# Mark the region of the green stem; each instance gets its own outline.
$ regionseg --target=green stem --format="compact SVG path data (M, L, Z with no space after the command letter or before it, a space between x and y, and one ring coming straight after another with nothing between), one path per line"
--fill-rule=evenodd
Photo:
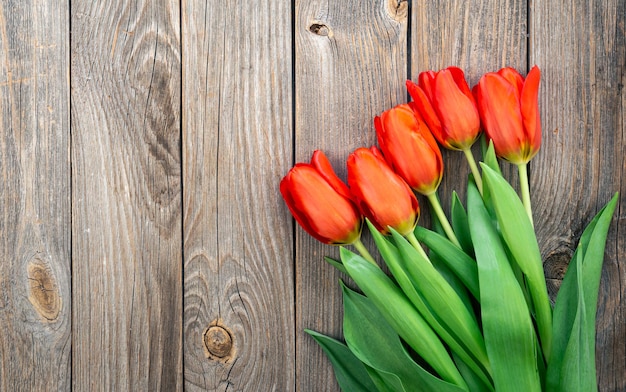
M517 165L519 173L519 177L523 204L525 208L530 221L534 227L532 212L531 202L530 197L528 177L527 168L527 163Z
M483 192L482 179L480 174L475 160L470 148L467 148L462 150L468 162L478 189L481 195L482 195Z
M405 237L408 241L424 258L430 262L430 260L428 256L415 236L413 232L408 233Z
M378 265L372 256L364 245L359 238L352 244L359 252L364 259L376 266L378 266Z
M436 193L431 193L433 194L427 195L427 197L434 211L446 234L450 241L456 245L457 247L461 248L460 243L455 235L453 230L446 216L436 195Z

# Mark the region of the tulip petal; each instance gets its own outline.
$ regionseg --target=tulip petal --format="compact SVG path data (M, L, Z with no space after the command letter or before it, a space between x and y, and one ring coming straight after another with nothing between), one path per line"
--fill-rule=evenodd
M418 80L419 86L424 92L429 101L433 102L434 98L434 84L437 73L431 70L422 72L418 75Z
M521 96L521 113L525 130L529 145L529 149L527 159L529 160L536 154L540 147L541 141L541 128L538 104L538 92L540 81L540 71L538 67L534 66L527 76L522 89Z
M505 67L498 71L497 73L508 81L515 89L518 99L521 95L522 87L523 87L524 81L523 77L514 69L510 67Z
M443 163L438 145L424 122L417 116L410 105L402 104L383 112L380 117L374 119L378 141L382 149L386 160L393 169L397 173L406 181L411 188L420 193L425 194L433 193L437 188L441 180L443 171Z
M375 146L371 146L370 149L369 149L373 156L381 163L385 165L387 165L387 163L382 152Z
M328 159L324 153L319 150L315 150L311 160L311 164L318 172L329 184L336 192L348 199L352 199L352 196L347 186L338 178L333 169Z
M414 106L417 110L430 129L430 130L438 141L443 144L442 125L437 114L425 92L416 84L409 80L407 80L406 85L409 93L414 101Z
M473 100L468 97L458 86L453 77L451 72L447 70L442 70L437 75L435 82L435 90L433 105L442 124L445 141L444 145L449 148L458 149L463 149L468 148L473 144L477 137L480 130L480 121L479 114Z
M514 163L522 163L523 159L521 155L520 146L523 140L523 125L519 102L517 98L515 88L503 77L496 73L488 73L481 78L476 90L476 96L485 130L488 136L493 142L497 155Z
M304 164L296 164L280 184L280 189L284 199L293 216L306 232L321 242L328 244L343 244L352 243L360 234L360 226L361 218L353 203L348 199L337 193L312 165Z
M384 133L385 132L385 128L383 127L381 117L379 116L375 116L374 120L374 124L377 136ZM382 143L381 145L381 139L379 136L378 140L379 144L383 150L384 152L384 147Z
M465 95L469 98L471 102L476 103L467 83L463 70L457 67L452 66L447 68L452 76L455 83L464 95Z
M371 149L361 148L354 151L347 160L348 174L348 184L363 214L376 224L379 230L386 232L387 226L391 226L400 232L405 234L413 230L419 216L419 206L415 196L409 187L388 165L383 159L377 148L373 147Z
M300 210L296 201L292 194L293 184L293 175L299 165L298 163L283 179L280 184L280 191L288 208L295 219L306 232L322 243L329 244L330 239L322 236L315 232L311 226L304 212Z

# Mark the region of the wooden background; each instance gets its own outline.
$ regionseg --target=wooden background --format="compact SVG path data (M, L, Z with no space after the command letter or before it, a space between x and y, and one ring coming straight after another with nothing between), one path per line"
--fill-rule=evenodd
M535 219L551 290L555 290L585 224L616 190L622 195L609 235L599 301L597 341L598 380L601 391L626 391L626 5L624 0L388 1L269 0L263 1L151 0L2 0L0 8L0 391L175 391L338 391L327 359L302 329L309 328L340 337L342 314L337 272L321 260L323 255L337 256L337 249L318 244L293 223L278 193L278 182L294 162L308 160L314 148L324 149L341 176L345 176L344 160L352 149L374 143L373 115L408 99L403 82L425 70L454 65L463 66L472 85L483 74L509 64L524 73L535 63L543 70L540 100L544 133L543 145L530 170ZM467 169L460 154L445 152L446 174L440 193L447 203L452 189L461 190Z

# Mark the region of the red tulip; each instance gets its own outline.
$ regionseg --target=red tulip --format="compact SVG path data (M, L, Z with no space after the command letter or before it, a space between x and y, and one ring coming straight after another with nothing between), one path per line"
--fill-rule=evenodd
M430 71L420 73L418 79L420 84L416 84L409 80L406 83L408 91L415 102L417 109L435 137L445 148L457 150L468 150L478 137L480 130L480 120L474 99L465 79L463 71L456 67L449 67L438 72Z
M419 206L416 197L404 180L393 171L384 160L381 153L375 146L370 149L360 148L354 151L347 160L348 174L348 182L351 192L354 196L361 211L383 234L388 234L388 227L393 228L401 234L406 235L412 232L419 218Z
M280 191L291 213L306 232L321 242L328 244L344 245L351 244L359 239L361 231L362 217L346 185L337 177L325 155L320 151L315 151L310 164L304 163L297 163L280 182Z
M443 163L440 149L430 131L418 113L414 111L413 103L399 105L382 113L379 117L375 117L375 124L378 141L386 160L390 165L407 183L413 190L426 195L434 193L440 184L443 172Z
M541 128L538 107L538 91L540 80L540 70L535 65L525 79L516 71L511 68L504 68L497 72L485 74L474 88L474 92L485 131L489 139L493 141L494 147L497 155L517 165L524 164L531 160L539 150L541 142Z

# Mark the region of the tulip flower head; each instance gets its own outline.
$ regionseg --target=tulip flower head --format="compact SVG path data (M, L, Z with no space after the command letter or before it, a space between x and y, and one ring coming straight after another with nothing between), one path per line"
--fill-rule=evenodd
M538 109L538 91L540 80L540 71L538 67L534 66L525 79L515 70L511 68L504 68L497 72L488 73L483 76L473 90L477 101L480 114L486 134L493 142L496 154L500 157L518 165L527 163L534 157L540 148L541 140L541 127Z
M388 234L388 227L391 227L403 235L407 235L413 231L418 220L420 211L418 202L414 194L404 180L391 169L376 146L370 149L360 148L354 151L347 160L348 176L348 183L351 192L354 196L361 211L376 227L382 234Z
M415 106L437 140L446 148L456 150L468 150L476 140L480 131L480 119L474 98L467 84L463 71L456 67L449 67L438 72L430 71L420 73L417 84L409 80L406 83L408 91L415 102Z
M382 113L374 119L378 142L383 152L385 159L397 174L401 176L414 191L427 195L434 193L437 189L441 181L443 172L443 163L440 149L426 124L414 109L414 103L399 105Z
M304 163L297 163L280 182L280 191L291 213L304 230L322 243L337 245L349 245L360 239L362 216L353 200L348 188L336 175L326 156L318 149L314 153L310 164Z

